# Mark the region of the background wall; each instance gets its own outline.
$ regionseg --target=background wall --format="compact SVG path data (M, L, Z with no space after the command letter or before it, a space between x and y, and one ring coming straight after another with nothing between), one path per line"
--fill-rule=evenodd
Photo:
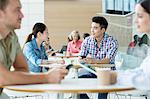
M94 16L97 14L95 13L101 12L102 7L101 2L103 1L99 0L45 0L45 17L44 17L46 25L48 26L50 39L52 47L54 47L54 49L60 49L62 45L66 44L67 42L67 37L70 32L75 29L76 29L83 33L84 32L89 32L90 34L91 20L92 16ZM82 37L82 34L81 35Z
M19 41L22 47L24 45L26 38L28 35L28 34L32 32L32 28L35 23L38 22L44 22L44 0L20 0L22 4L22 11L24 15L24 17L22 21L21 28L22 29L16 30L16 31L19 38Z
M91 18L101 12L102 12L102 0L44 0L21 0L22 4L22 10L24 14L24 16L22 24L22 28L19 30L17 30L17 34L19 37L19 42L23 45L25 41L28 34L32 32L32 28L35 23L38 22L45 22L48 27L51 44L54 49L60 49L62 45L67 44L67 37L70 32L75 29L79 30L81 33L81 37L83 33L84 32L88 32L90 33L91 22ZM99 15L103 15L108 19L109 25L107 32L111 35L113 35L119 42L119 46L122 47L127 47L127 46L132 39L132 33L136 32L132 30L132 17L120 17L113 15L101 14Z
M103 16L107 19L109 24L108 27L107 32L118 40L119 46L119 50L127 52L126 51L129 44L132 40L132 34L136 31L132 31L135 30L135 26L134 28L135 25L133 21L134 13L132 13L125 15L108 14L105 13L100 13L97 15Z

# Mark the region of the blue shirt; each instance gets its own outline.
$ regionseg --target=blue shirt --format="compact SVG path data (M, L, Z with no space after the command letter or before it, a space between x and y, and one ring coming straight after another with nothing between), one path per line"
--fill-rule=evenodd
M48 61L48 57L46 53L45 47L44 47L42 43L39 49L35 38L33 40L25 44L23 49L23 53L25 56L27 60L29 67L30 71L35 72L41 72L42 70L40 69L42 69L39 65L41 64L43 59L47 59Z

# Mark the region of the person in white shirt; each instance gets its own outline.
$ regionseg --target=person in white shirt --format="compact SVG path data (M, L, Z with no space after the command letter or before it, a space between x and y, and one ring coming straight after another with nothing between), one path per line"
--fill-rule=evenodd
M124 71L122 72L123 71L118 72L118 82L122 83L131 84L136 88L138 89L145 90L150 90L150 53L143 61L140 66L141 67L131 70ZM139 33L145 33L150 34L150 0L141 0L136 4L135 8L136 18L137 29ZM124 78L126 79L123 79Z

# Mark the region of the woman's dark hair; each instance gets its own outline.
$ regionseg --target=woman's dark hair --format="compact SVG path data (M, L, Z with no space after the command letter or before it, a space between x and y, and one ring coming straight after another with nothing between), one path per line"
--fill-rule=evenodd
M43 33L46 29L46 25L42 23L36 23L33 28L32 33L28 35L26 42L26 43L31 41L32 39L33 34L34 36L34 38L36 38L39 31L40 32L43 34Z
M108 23L106 19L104 17L100 16L96 16L92 18L92 22L94 22L100 24L101 29L102 28L105 28L106 31L108 24Z
M137 3L139 4L143 7L146 12L150 14L150 0L141 0Z

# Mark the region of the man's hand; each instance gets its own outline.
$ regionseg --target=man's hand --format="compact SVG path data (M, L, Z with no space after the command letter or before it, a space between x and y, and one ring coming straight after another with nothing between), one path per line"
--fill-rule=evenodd
M81 63L91 64L95 62L93 58L84 58L80 57L79 60L80 64Z
M47 76L48 82L51 83L60 83L63 78L64 80L64 77L68 74L68 70L64 68L66 67L64 65L63 67L55 68L49 70Z

